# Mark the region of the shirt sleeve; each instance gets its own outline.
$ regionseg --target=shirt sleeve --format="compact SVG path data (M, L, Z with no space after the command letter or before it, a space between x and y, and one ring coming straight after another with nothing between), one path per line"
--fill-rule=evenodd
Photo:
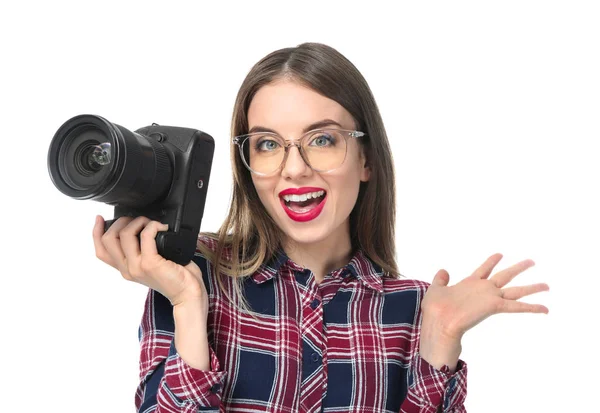
M401 407L401 413L467 413L464 405L467 389L467 365L463 360L459 360L455 372L451 373L447 365L438 370L433 367L416 352L411 361L408 371L408 392L404 402Z
M153 290L149 289L139 330L140 351L139 368L139 384L136 391L135 400L136 411L140 413L155 412L183 412L188 413L202 411L218 412L221 401L221 394L227 373L220 370L219 361L213 349L209 346L211 367L209 371L198 370L188 365L178 354L174 344L174 322L171 304L166 297Z

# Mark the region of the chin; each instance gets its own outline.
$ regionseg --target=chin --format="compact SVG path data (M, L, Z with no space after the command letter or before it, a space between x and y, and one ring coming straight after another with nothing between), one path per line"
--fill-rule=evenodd
M276 210L278 211L272 211L273 215L277 217L276 222L279 228L289 241L299 245L304 244L309 245L321 242L333 236L339 236L338 232L341 226L331 225L330 220L333 218L328 215L326 210L323 210L321 215L316 219L320 222L311 222L303 223L291 221L284 211Z
M298 230L291 228L284 228L283 231L288 239L298 244L311 244L316 243L322 241L327 238L330 234L325 231L315 231L314 228L303 230Z

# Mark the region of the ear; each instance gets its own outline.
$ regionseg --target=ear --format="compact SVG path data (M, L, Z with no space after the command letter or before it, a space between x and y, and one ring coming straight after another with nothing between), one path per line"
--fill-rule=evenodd
M367 161L365 156L364 151L361 151L361 155L360 160L362 166L360 176L361 174L361 178L360 178L362 182L366 182L370 180L371 172L371 167L369 163Z

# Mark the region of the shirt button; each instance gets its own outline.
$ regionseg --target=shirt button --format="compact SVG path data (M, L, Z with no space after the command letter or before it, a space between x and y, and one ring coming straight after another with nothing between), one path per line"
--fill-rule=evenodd
M310 306L313 310L316 309L320 302L318 299L314 299L311 303Z
M217 393L219 391L221 386L220 383L217 383L213 385L210 390L212 391L210 392Z
M318 353L315 352L311 354L311 358L313 362L318 362L320 357Z

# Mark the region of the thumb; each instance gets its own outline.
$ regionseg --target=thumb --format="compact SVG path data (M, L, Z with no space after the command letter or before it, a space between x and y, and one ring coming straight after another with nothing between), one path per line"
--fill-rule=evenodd
M436 273L436 274L433 279L432 283L433 285L442 286L447 286L449 282L449 274L446 270L442 269Z

